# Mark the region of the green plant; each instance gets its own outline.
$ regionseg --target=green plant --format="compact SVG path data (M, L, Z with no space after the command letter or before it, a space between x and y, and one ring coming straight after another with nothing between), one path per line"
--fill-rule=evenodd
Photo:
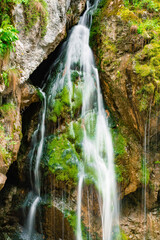
M29 0L22 5L24 5L24 9L26 25L26 32L28 32L35 24L38 20L39 19L40 19L41 33L41 37L44 37L46 33L47 28L46 30L47 25L48 17L47 5L45 1L43 0Z
M1 106L0 107L0 113L4 116L10 114L8 113L15 109L15 105L11 103L7 103L9 104L4 104Z
M18 40L18 34L17 36L18 31L12 26L14 25L11 25L8 17L6 15L6 18L2 21L0 29L0 54L2 57L6 54L8 50L11 51L13 50L15 41Z
M48 142L47 152L48 158L48 166L50 171L56 175L56 179L61 181L65 181L70 182L74 185L75 184L77 184L78 176L78 169L79 157L74 147L67 139L66 135L61 135L61 136L53 138L53 140Z
M113 142L115 155L122 155L126 153L127 140L126 142L126 140L119 131L118 129L114 130L116 129L112 129L111 131Z
M54 102L52 106L50 106L50 110L48 114L48 119L54 122L55 123L57 122L58 118L65 118L67 113L69 112L70 108L69 109L70 103L69 92L67 87L65 86L60 93L57 94L55 98Z
M123 166L116 164L115 163L115 168L116 178L118 182L122 182L124 180L123 175L123 170L124 172L123 167Z
M65 219L66 217L68 221L69 221L70 225L75 233L76 235L77 227L77 215L74 211L70 211L66 209L64 212ZM87 229L83 223L83 220L81 223L82 234L83 240L92 240L91 237L88 232Z
M140 177L142 184L146 184L146 186L149 182L150 178L150 173L148 167L147 169L147 165L146 161L143 160L145 159L142 159L141 164L141 179Z
M73 84L73 88L72 103L72 109L74 114L79 110L82 105L82 87L80 83L79 85Z

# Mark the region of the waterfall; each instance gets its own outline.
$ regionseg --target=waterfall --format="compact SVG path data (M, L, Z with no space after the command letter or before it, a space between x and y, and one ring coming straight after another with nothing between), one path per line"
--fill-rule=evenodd
M98 193L99 206L101 214L102 230L102 240L110 240L119 234L119 213L116 188L116 184L114 168L114 158L112 140L108 125L108 121L103 104L103 101L100 86L98 71L95 65L92 51L89 45L90 28L92 23L92 15L97 6L99 1L98 0L91 4L88 0L86 10L77 25L73 28L69 38L63 46L61 53L54 65L55 67L58 62L59 64L58 71L56 67L57 74L48 87L48 98L50 106L54 101L57 91L61 91L66 84L69 90L70 105L72 110L73 82L72 75L75 71L78 75L79 83L82 89L82 107L81 114L83 133L83 164L79 168L79 177L77 203L77 228L76 232L77 236L77 240L83 240L83 237L81 223L81 218L83 191L83 184L86 178L91 178L93 181ZM72 135L74 135L73 125L71 124ZM73 115L71 109L71 116Z
M77 85L82 93L81 126L83 134L82 147L82 160L79 164L77 204L77 221L76 232L77 240L83 240L82 223L82 210L83 188L86 180L89 179L94 185L98 195L98 200L101 217L102 231L102 240L111 240L116 238L119 233L119 218L118 199L116 191L116 184L114 168L114 158L112 140L108 125L108 121L103 104L102 94L101 92L98 71L95 65L94 57L91 49L89 45L90 28L92 23L92 14L96 9L99 1L97 0L91 2L88 0L86 9L78 24L71 31L68 40L64 43L60 53L57 59L50 68L50 73L48 77L47 82L44 87L46 92L46 96L42 91L43 99L43 106L40 123L32 138L33 146L30 155L30 171L32 190L28 197L26 202L32 202L29 212L25 229L23 235L23 240L41 239L41 236L37 237L34 232L34 224L37 207L41 200L40 191L40 181L39 168L43 150L45 126L46 106L47 104L47 111L50 107L53 108L57 94L61 93L66 85L69 93L69 98L71 113L71 122L74 118L74 105L72 100L75 90L73 84L73 74L76 73L77 79ZM71 123L71 130L73 136L75 135L74 132L73 124ZM64 229L64 222L62 222L62 233ZM40 138L38 137L40 133Z
M40 193L40 171L39 171L41 156L42 158L44 139L45 129L45 125L46 105L46 97L45 93L41 90L39 90L43 98L43 100L42 105L43 103L42 109L40 113L40 122L32 137L32 146L31 150L29 154L30 162L30 181L32 188L28 195L26 200L24 204L24 208L25 208L31 203L28 215L26 219L24 230L21 236L23 240L29 240L38 239L40 240L41 238L40 236L36 237L35 229L34 229L37 207L41 200Z
M146 177L147 173L147 160L146 156L147 152L147 136L146 138L147 132L147 124L145 124L144 145L144 153L142 167L143 167L142 172L143 170L143 180L142 195L143 205L144 221L144 235L143 239L145 240L146 238L146 222L147 218L146 203L146 196L147 184L146 180L147 176Z

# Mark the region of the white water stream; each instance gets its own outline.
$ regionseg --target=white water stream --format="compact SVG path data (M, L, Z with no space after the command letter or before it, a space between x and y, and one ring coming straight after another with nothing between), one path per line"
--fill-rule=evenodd
M112 140L108 126L108 122L103 103L99 80L98 71L94 63L94 59L92 51L89 45L90 28L92 21L92 13L97 8L98 0L91 5L89 1L87 1L87 8L80 20L78 25L74 27L69 39L67 48L65 68L63 74L63 78L60 79L59 83L63 85L66 77L67 77L70 96L70 102L72 97L73 89L71 74L73 70L77 70L83 78L82 122L82 125L84 133L83 146L83 150L84 166L80 169L79 176L77 208L77 240L82 240L81 214L83 183L89 172L92 172L92 178L94 179L94 183L98 192L101 215L103 240L112 240L113 231L119 231L119 213L117 199L115 174L114 169L114 162ZM54 93L55 89L56 84L54 84Z
M21 236L23 240L27 240L40 239L40 237L37 238L35 232L34 225L35 227L35 219L36 215L37 207L41 199L40 194L40 171L39 171L41 156L42 158L44 139L45 129L45 125L46 105L46 96L44 92L40 90L40 92L43 98L43 100L42 104L43 104L40 117L40 122L32 137L32 146L33 146L30 152L30 180L32 188L31 192L29 193L26 201L24 205L25 208L31 201L31 204L28 215L26 219L25 227L23 232Z
M50 85L47 91L47 99L49 103L52 103L58 91L62 90L65 85L67 84L69 90L71 107L72 108L73 85L72 80L72 72L78 71L80 83L82 86L82 109L81 114L83 133L84 136L82 145L83 151L83 162L79 172L78 194L77 201L77 240L83 240L81 214L82 208L83 186L85 179L88 178L92 179L97 191L101 216L102 228L102 240L113 240L113 232L119 235L119 214L114 167L114 162L112 140L108 125L108 121L103 104L103 101L100 87L98 71L95 65L92 51L89 45L90 28L92 21L92 15L98 4L99 0L95 0L92 4L88 0L86 10L80 20L78 25L74 27L68 40L65 45L66 48L62 54L58 57L57 62L59 61L59 71L56 75L56 79ZM32 188L32 204L29 211L26 229L27 235L28 236L22 239L29 240L33 239L34 225L36 211L38 204L41 200L40 195L40 182L39 167L43 149L45 127L46 103L46 96L42 93L44 98L43 103L43 110L40 124L33 137L37 142L39 133L41 134L38 149L33 148L31 156L31 173L32 169L34 156L37 152L34 170L34 176L31 176Z

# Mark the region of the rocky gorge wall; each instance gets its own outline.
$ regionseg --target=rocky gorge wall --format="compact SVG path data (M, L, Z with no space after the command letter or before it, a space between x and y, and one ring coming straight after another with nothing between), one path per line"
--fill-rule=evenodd
M10 53L8 52L1 60L1 70L0 93L0 126L1 140L0 144L1 148L0 153L0 190L4 186L6 179L6 174L12 162L16 160L22 136L22 128L21 115L24 111L31 103L40 101L39 99L36 88L28 82L29 77L40 64L61 42L65 38L70 27L78 21L80 15L85 7L85 0L77 1L67 1L63 0L61 1L42 1L38 2L30 1L26 5L22 3L11 6L11 17L14 25L18 31L18 39L15 43L15 50ZM39 15L36 15L37 11Z
M102 89L107 108L110 113L112 120L110 124L113 132L113 139L115 146L115 158L117 177L122 200L122 205L121 226L129 239L142 239L145 231L146 233L146 239L159 239L158 223L159 215L159 191L160 187L159 178L159 113L159 66L159 30L160 28L158 19L160 8L158 1L102 1L97 12L94 17L93 25L91 31L91 37L90 42L94 52L100 75ZM144 226L145 221L143 208L144 202L143 188L145 181L147 184L147 211L146 230ZM146 139L146 153L147 157L146 174L144 179L143 165L145 137Z
M159 42L158 27L156 30L153 24L145 22L155 20L159 12L159 5L154 9L144 4L141 10L135 8L134 4L124 5L128 1L102 1L93 19L93 26L91 30L91 43L99 69L101 84L114 143L116 173L118 184L118 190L122 199L120 224L122 229L122 239L131 239L139 240L143 238L144 230L144 218L142 208L142 189L144 185L144 174L142 165L145 130L145 124L147 127L146 135L147 141L147 189L147 239L159 239L159 203L160 199L159 166L159 66ZM8 87L2 81L0 84L1 93L0 98L1 105L0 110L1 134L0 171L1 189L4 185L6 180L6 174L10 166L17 158L17 153L19 152L18 162L19 180L25 185L25 189L21 186L7 188L2 190L1 209L4 208L0 215L1 231L1 239L7 239L15 230L18 222L23 223L19 213L20 206L13 206L16 200L19 204L25 198L28 186L28 175L26 157L29 150L28 146L38 118L37 112L30 116L31 120L28 120L30 108L27 108L35 102L39 102L39 95L36 88L27 81L31 74L39 65L61 42L65 37L69 28L76 23L80 14L84 10L85 1L71 1L47 1L48 23L43 38L42 36L41 19L37 21L27 34L25 28L26 21L23 4L16 5L13 10L13 17L15 25L19 31L19 39L16 43L16 51L11 53L7 64L3 63L2 70L13 67L18 68L18 81L14 81L14 74ZM80 150L80 139L82 122L77 119L77 113L81 103L78 102L75 112L74 126L76 133L75 137L70 134L68 126L71 120L67 112L67 103L66 98L63 103L64 110L61 115L57 126L58 113L53 110L47 120L48 128L51 133L59 132L61 137L52 141L47 139L49 146L45 154L50 157L50 164L42 163L42 170L44 175L42 191L51 195L44 204L43 210L43 219L44 235L49 239L57 239L62 236L62 223L68 231L67 240L74 238L76 202L76 171L74 167L64 173L56 173L52 167L54 157L58 158L63 167L66 167L65 162L68 156L61 161L60 155L53 156L50 152L49 147L55 149L59 154L63 152L63 148L68 146L68 151L72 151L76 157ZM100 223L96 192L93 186L85 186L82 208L84 231L84 238L90 233L93 239L98 239L101 235ZM27 132L23 130L24 135L20 153L19 149L22 137L22 114L26 111ZM55 236L52 230L55 226L55 221L59 222ZM92 210L90 217L87 209L88 203ZM93 225L89 232L89 216ZM55 213L56 219L52 218ZM65 197L64 203L61 199ZM12 176L13 172L8 175Z

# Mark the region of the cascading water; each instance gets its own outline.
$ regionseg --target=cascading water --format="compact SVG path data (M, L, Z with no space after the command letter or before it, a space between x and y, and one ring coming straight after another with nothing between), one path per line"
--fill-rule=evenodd
M74 27L68 41L65 46L66 50L66 53L61 54L55 65L59 62L59 69L54 83L51 83L48 92L50 106L54 101L57 91L62 90L65 85L68 87L70 96L70 104L72 109L72 97L74 93L72 79L72 74L76 71L78 75L79 86L82 90L82 109L81 114L83 133L83 162L79 167L79 180L78 187L77 210L77 240L83 240L81 224L81 210L83 190L83 184L86 178L90 178L92 179L98 192L98 196L100 208L102 225L102 240L109 240L113 239L113 234L119 234L119 214L116 190L116 183L114 169L114 162L112 140L109 130L107 117L104 109L97 68L95 67L93 54L89 44L90 27L92 22L92 13L97 7L99 1L97 0L92 4L87 0L87 8L80 20L78 25ZM74 130L72 124L72 133L74 136ZM72 115L72 110L71 111L71 117Z
M32 148L29 155L30 161L30 180L32 188L31 192L29 193L27 198L24 204L24 208L31 203L31 204L28 215L26 219L26 221L23 233L21 234L22 239L26 240L41 239L40 236L36 237L37 234L34 231L35 218L36 214L37 207L41 199L40 194L40 174L39 170L41 157L42 157L44 140L45 129L45 125L46 105L46 96L44 92L40 90L40 94L42 95L43 99L43 104L42 109L40 115L40 122L32 137Z
M41 122L34 134L32 141L34 142L32 150L30 154L30 173L35 172L33 177L31 173L32 190L28 197L27 202L33 201L32 202L28 216L25 230L23 234L23 239L27 240L36 239L41 239L41 237L36 238L34 231L34 225L36 210L41 199L40 194L40 184L39 167L43 149L45 125L46 105L46 100L47 98L47 112L51 105L53 107L57 93L61 93L66 85L69 92L69 99L71 111L71 121L74 116L74 108L73 97L77 87L81 92L78 98L82 98L81 121L81 126L83 134L82 149L82 156L83 160L79 165L79 175L77 205L77 240L83 240L83 236L81 224L81 218L83 191L84 182L88 179L94 184L98 194L99 205L102 225L102 240L112 240L119 232L119 215L116 190L116 183L114 169L114 162L112 141L108 126L108 122L103 103L99 80L98 71L95 65L92 51L89 45L90 28L92 21L92 15L98 4L99 0L92 1L92 5L89 0L88 0L86 10L80 20L78 25L74 27L67 41L64 43L63 48L59 56L51 68L47 83L45 87L46 91L46 97L43 92L43 109L41 118ZM77 83L73 86L73 76L76 72ZM70 130L73 136L75 135L72 121ZM40 140L37 148L36 149L35 140L38 144L38 136L40 132ZM34 158L36 158L33 172L33 168ZM64 225L62 221L62 229ZM54 72L51 71L54 67Z
M147 124L145 124L145 128L144 141L144 153L142 165L143 169L142 168L143 174L143 183L142 194L143 206L142 210L143 208L144 218L144 227L143 225L144 231L144 235L143 239L145 240L146 238L146 222L147 218L145 217L147 217L146 204L146 198L147 182L146 183L147 175L147 156L146 158L147 150L147 136L146 138L147 132Z

